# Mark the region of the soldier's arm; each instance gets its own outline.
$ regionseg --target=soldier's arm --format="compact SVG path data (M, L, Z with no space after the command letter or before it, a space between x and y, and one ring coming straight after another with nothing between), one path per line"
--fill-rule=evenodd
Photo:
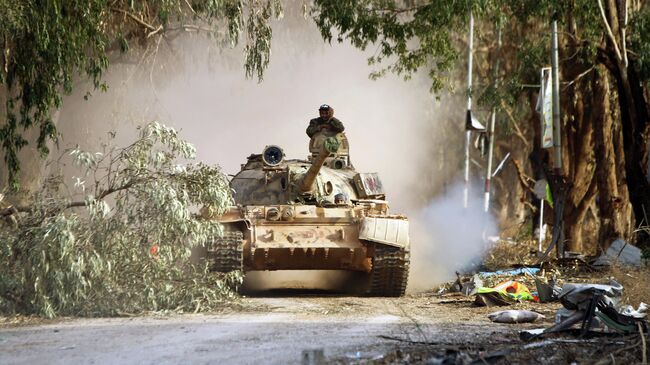
M308 127L306 131L307 134L310 138L319 131L318 121L315 119L311 119Z
M339 120L335 118L332 118L330 121L333 130L338 133L343 132L345 128L344 127L343 123Z

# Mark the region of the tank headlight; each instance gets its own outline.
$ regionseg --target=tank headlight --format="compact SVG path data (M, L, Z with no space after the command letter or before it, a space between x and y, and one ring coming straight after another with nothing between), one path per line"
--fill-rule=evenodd
M282 162L284 158L284 154L283 150L279 147L274 145L266 146L262 154L262 158L264 163L268 166L277 166Z

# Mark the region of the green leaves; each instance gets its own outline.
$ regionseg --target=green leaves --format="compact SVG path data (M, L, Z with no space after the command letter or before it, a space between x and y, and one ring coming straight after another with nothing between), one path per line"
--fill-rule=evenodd
M388 71L408 78L420 68L427 67L432 81L432 90L438 91L448 84L446 80L458 57L458 51L452 42L452 34L461 31L467 20L472 2L465 1L417 2L401 2L386 0L364 0L324 1L316 0L312 15L325 40L330 42L333 38L333 31L337 32L337 41L349 40L353 45L363 50L372 44L377 47L375 55L369 58L369 64L383 66L379 70L372 73L370 77L379 77ZM474 7L481 10L481 3L476 3Z
M225 29L227 43L234 47L238 42L242 33L246 32L246 44L244 48L244 69L247 77L256 77L261 81L270 59L272 33L270 22L283 16L281 0L197 0L193 1L177 0L118 1L94 0L45 0L36 3L12 0L2 0L0 4L0 77L0 94L7 93L6 115L0 116L0 144L3 150L10 180L15 183L20 169L20 162L17 157L18 151L28 143L23 137L27 129L39 127L39 136L35 142L42 155L48 154L47 142L57 140L58 135L50 117L53 110L62 107L62 96L72 91L74 78L80 76L90 78L95 89L104 91L109 87L101 80L109 64L109 54L114 51L127 52L130 48L130 41L137 38L142 44L154 36L160 37L167 31L178 31L188 26L187 21L197 22L195 28L216 35Z
M630 50L636 55L636 65L641 79L647 82L650 78L650 8L647 8L635 15L631 22L631 28L634 30L631 35Z
M20 215L18 227L0 230L0 312L33 313L48 317L63 315L109 315L164 310L183 311L214 310L237 296L232 289L241 283L241 273L222 275L208 272L206 264L190 265L191 248L221 234L221 227L212 220L203 220L196 212L199 207L207 207L214 214L222 214L232 201L228 180L219 168L198 164L180 165L195 155L194 147L181 139L175 129L153 122L140 129L140 138L126 148L112 148L103 154L74 150L69 153L79 168L80 175L70 196L59 176L48 179L46 187L33 198L34 204L29 211ZM81 195L86 197L81 202L72 199Z

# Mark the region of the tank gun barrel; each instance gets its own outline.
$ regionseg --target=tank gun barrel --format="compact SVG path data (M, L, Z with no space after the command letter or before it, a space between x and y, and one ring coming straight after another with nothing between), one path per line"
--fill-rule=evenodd
M329 137L324 140L320 150L317 157L313 160L311 166L304 176L301 183L300 187L301 193L306 193L312 190L314 183L319 172L324 164L325 160L333 153L337 152L340 146L339 141L334 137Z

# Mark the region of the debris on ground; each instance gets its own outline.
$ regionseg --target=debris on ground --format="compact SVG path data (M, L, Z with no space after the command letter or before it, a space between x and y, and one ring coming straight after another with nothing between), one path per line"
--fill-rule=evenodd
M457 292L462 293L466 295L473 295L479 287L483 287L484 284L479 275L475 274L470 277L460 275L460 273L456 272L457 279L449 288L446 292Z
M583 337L592 332L630 334L637 331L647 332L648 326L645 320L647 307L644 302L636 310L628 306L621 306L619 302L624 287L613 280L610 285L596 284L565 284L559 296L560 302L564 306L557 311L555 325L543 330L522 331L521 338L527 340L542 337L547 334L573 330L576 325L580 324L580 336Z
M484 278L495 276L512 276L529 274L530 275L536 275L540 270L539 268L531 267L522 267L518 268L514 268L505 270L499 270L487 272L481 272L477 275Z
M540 319L544 319L546 317L539 313L531 311L525 310L505 310L488 314L488 318L493 322L498 323L527 323L534 322Z
M521 301L537 301L537 299L530 291L527 286L519 282L510 280L491 288L485 287L478 288L478 289L475 295L475 304L479 306L504 306Z
M605 253L604 253L593 262L593 266L610 266L614 264L634 266L641 266L642 251L638 248L621 239L616 239L609 247Z

